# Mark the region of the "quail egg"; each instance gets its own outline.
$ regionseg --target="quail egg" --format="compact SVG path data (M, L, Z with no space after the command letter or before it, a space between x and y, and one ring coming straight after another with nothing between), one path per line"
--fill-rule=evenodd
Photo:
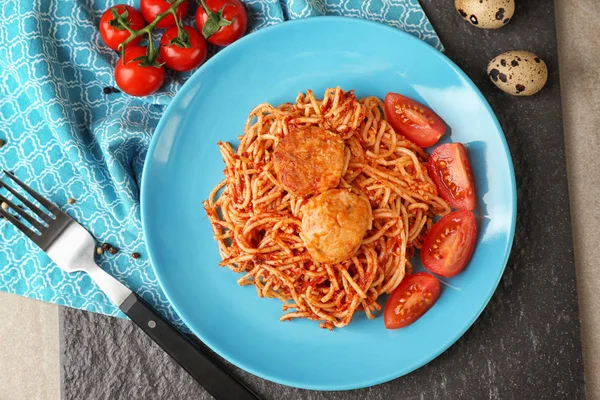
M506 93L517 96L527 96L532 95L540 91L544 86L548 77L548 70L544 61L535 54L528 51L518 50L503 53L496 57L488 64L487 71L490 78L495 85Z
M515 0L455 0L455 7L458 12L464 19L468 21L474 26L485 29L497 29L507 24L513 16L515 9Z

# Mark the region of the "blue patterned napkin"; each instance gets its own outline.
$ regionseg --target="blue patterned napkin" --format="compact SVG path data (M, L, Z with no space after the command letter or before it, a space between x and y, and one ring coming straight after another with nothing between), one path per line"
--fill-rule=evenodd
M102 11L119 2L138 3L128 0L1 0L0 11L0 137L7 144L0 149L0 167L12 171L21 179L54 202L88 229L99 241L111 243L120 250L116 255L105 254L97 258L99 265L139 294L173 320L180 322L174 314L154 275L146 253L140 218L139 185L144 160L152 133L166 105L189 75L169 74L160 93L144 98L133 98L121 93L103 94L103 87L114 86L113 69L118 55L102 43L97 27ZM67 274L51 262L48 257L5 221L0 221L0 290L63 305L122 317L120 312L84 273ZM246 0L251 31L292 19L323 15L343 15L379 21L406 31L441 49L441 44L417 0ZM140 252L141 258L133 260L132 252ZM76 199L74 204L67 203L69 198Z

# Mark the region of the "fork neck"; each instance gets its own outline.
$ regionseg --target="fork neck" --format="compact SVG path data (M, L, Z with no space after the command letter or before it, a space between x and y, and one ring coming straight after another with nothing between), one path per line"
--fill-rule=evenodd
M88 269L87 272L94 281L116 306L121 306L130 294L131 295L132 291L106 272L96 265L93 267Z

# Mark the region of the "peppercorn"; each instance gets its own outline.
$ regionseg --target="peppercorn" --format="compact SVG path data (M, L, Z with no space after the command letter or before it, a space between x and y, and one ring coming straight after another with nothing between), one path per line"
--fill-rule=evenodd
M110 254L115 255L118 251L118 249L112 246L110 246L108 250Z
M137 259L140 258L140 254L136 252L134 252L133 254L132 252L132 257L133 259Z
M96 247L96 254L101 255L104 253L104 249L103 251L102 247L98 247L97 249Z
M101 246L102 250L105 251L109 250L109 249L111 246L107 243L103 243Z
M77 201L73 198L70 198L67 200L68 204L73 204Z

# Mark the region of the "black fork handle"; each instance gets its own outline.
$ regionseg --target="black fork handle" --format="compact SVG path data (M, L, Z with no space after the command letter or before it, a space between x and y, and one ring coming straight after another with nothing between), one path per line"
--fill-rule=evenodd
M139 296L133 292L119 307L135 323L156 343L182 367L217 400L261 400L252 391L216 363L201 349L173 326Z

